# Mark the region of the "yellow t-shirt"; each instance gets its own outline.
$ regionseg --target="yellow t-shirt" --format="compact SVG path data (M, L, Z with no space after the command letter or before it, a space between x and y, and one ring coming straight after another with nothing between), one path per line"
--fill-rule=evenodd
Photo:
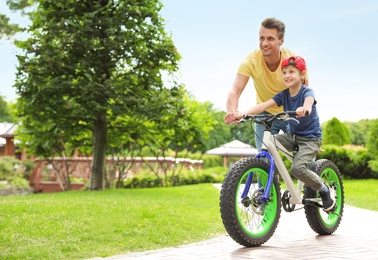
M264 60L260 49L257 49L248 55L244 61L239 65L238 73L252 78L253 80L256 92L256 104L264 102L272 98L274 95L287 88L284 82L282 77L281 66L278 66L277 70L273 72L270 71L266 64ZM280 65L284 58L295 55L295 53L285 48L281 48L281 58ZM283 107L274 106L266 111L273 114L283 111Z

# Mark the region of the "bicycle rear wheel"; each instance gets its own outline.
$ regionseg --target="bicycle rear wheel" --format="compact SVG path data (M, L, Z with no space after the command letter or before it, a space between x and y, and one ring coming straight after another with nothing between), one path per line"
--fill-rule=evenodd
M281 202L280 185L277 178L273 178L273 183L270 190L270 197L265 205L260 205L256 202L263 195L262 188L265 188L268 181L268 164L261 160L254 158L244 158L235 163L229 170L223 182L220 197L220 208L221 216L225 229L233 240L242 245L248 247L254 247L259 246L267 241L272 236L276 229L279 221L281 210ZM249 176L250 178L250 187L247 191L246 196L242 199L242 195L246 185Z
M329 235L336 231L341 221L344 207L344 189L342 180L341 175L336 165L332 161L325 159L321 159L316 161L314 167L313 165L312 170L316 173L325 181L326 185L335 189L336 193L336 207L335 211L328 214L321 208L314 206L310 205L306 205L304 208L307 220L311 228L317 233L321 235ZM304 194L305 198L315 198L319 197L318 191L315 191L309 187L305 187Z

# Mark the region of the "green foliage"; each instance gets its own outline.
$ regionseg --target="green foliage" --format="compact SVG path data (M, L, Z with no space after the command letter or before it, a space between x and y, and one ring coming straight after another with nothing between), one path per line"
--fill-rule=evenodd
M0 180L6 180L10 178L14 175L14 162L12 157L0 157Z
M208 181L205 182L218 183L222 183L226 174L228 169L226 169L222 166L216 166L218 167L213 167L205 168L203 171L203 175L205 176L209 176L208 180Z
M11 103L8 104L1 95L0 98L0 122L6 122L10 123L14 122L14 119L11 113L12 109L13 108Z
M18 112L22 121L21 140L28 144L28 149L35 154L46 158L57 155L64 156L71 156L77 147L93 147L93 150L85 149L86 153L92 152L94 159L91 177L91 188L98 189L103 187L102 183L105 166L105 152L108 147L108 131L111 136L109 140L111 145L115 143L115 137L120 132L133 128L136 124L146 122L145 129L149 129L148 121L151 121L167 109L167 115L178 111L172 110L181 100L180 91L175 81L169 88L164 86L162 75L167 75L168 80L177 69L180 56L177 52L170 37L164 30L164 20L158 15L162 5L158 0L138 1L90 1L60 0L54 1L42 0L36 2L32 12L28 13L32 23L28 28L29 38L16 44L24 53L18 56L19 64L17 71L15 87L19 95ZM138 139L133 130L126 134L126 145ZM12 8L23 10L24 6L18 1L8 1ZM126 120L117 128L124 115ZM150 132L145 137L155 136ZM141 117L137 123L132 120Z
M236 125L232 125L230 126L231 134L231 140L238 140L247 144L249 144L253 146L255 146L254 133L252 120L249 120L251 121L242 124Z
M25 179L28 180L30 175L35 167L37 165L30 159L25 160L20 162L21 163L20 165L21 169L23 169L24 174L23 174Z
M184 169L177 175L171 175L169 171L167 182L160 181L164 178L158 178L149 171L142 171L132 176L128 176L123 182L123 188L144 188L159 187L164 186L164 187L188 185L204 183L221 183L223 180L227 171L224 167L213 167L215 168L198 169L196 170Z
M204 141L205 143L206 151L220 146L233 140L233 138L231 134L231 129L233 128L224 123L223 119L225 115L225 111L214 111L213 115L213 119L214 117L216 123L214 124L213 128L209 133L209 138Z
M7 39L9 39L18 32L22 31L22 27L21 29L20 26L16 24L11 24L10 21L9 17L3 14L0 14L0 40L4 38ZM19 0L16 2L27 2L27 0Z
M123 188L146 188L157 187L161 187L162 185L161 181L154 175L150 173L140 172L140 173L128 178L123 181Z
M13 177L15 178L11 178L8 182L10 186L11 185L13 187L22 188L26 188L30 187L29 182L25 179L21 177Z
M341 147L334 145L323 145L324 152L321 152L317 159L325 158L332 161L336 164L344 178L353 179L359 179L378 178L378 172L373 172L368 163L371 159L371 155L367 149L358 149L351 147Z
M369 129L367 141L366 145L369 150L369 151L374 157L374 158L378 160L378 119L376 119L371 121L370 129Z
M221 166L223 167L223 157L218 155L208 155L206 154L202 157L204 168L209 168Z
M0 157L0 180L4 180L7 181L8 185L19 188L28 187L29 187L29 181L28 183L29 176L32 170L32 165L29 161L21 162L19 160L14 157L6 156L7 157L4 156Z
M350 135L351 140L351 144L356 145L361 145L365 146L367 139L367 133L369 133L369 128L371 120L367 119L362 119L364 120L360 120L357 122L344 122L345 126L348 128Z
M375 174L375 177L378 177L378 160L370 160L368 163L369 166Z
M327 122L323 130L323 144L330 144L337 145L341 146L345 144L350 144L350 141L349 132L345 125L342 123L336 118L333 118Z

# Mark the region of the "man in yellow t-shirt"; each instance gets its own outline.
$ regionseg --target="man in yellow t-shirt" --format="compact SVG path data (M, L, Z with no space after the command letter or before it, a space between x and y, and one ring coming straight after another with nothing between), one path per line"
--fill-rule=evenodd
M248 55L239 67L238 72L232 86L232 88L228 95L227 104L227 113L224 119L225 123L230 124L236 120L236 114L238 107L238 102L241 95L250 78L252 77L256 92L256 104L264 102L270 99L279 92L287 88L283 80L280 65L285 58L295 55L295 53L285 48L281 47L284 42L285 24L281 21L275 18L268 18L262 21L259 33L259 48ZM262 145L262 139L265 126L259 124L255 124L255 139L256 147L260 152ZM276 134L281 130L285 132L289 131L288 123L277 120L273 124L273 133ZM276 106L262 113L276 113L283 110ZM307 86L307 79L305 83Z

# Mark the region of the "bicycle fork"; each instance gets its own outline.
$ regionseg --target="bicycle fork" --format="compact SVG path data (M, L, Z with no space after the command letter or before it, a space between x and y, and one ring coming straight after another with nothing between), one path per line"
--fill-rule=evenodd
M254 157L258 159L263 158L267 158L269 161L269 165L268 180L264 189L263 195L257 199L259 200L255 202L259 204L260 205L264 205L268 200L269 202L270 192L271 188L273 184L274 172L274 159L272 155L264 149ZM244 199L247 195L249 190L252 183L253 176L253 172L249 172L246 183L243 191L240 198ZM259 181L259 186L263 187L262 186L262 185Z

